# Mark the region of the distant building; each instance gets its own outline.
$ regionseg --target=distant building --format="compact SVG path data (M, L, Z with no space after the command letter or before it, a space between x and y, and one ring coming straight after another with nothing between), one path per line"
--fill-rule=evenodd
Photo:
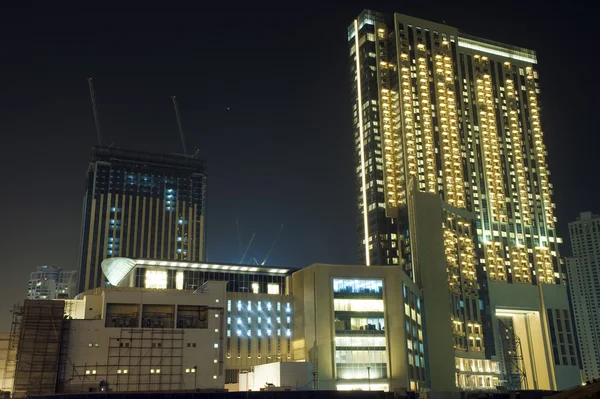
M83 210L79 284L79 292L102 286L105 282L100 265L102 260L115 256L137 257L179 261L203 261L205 254L206 162L191 156L156 154L115 148L95 147L89 164Z
M569 224L569 230L573 257L567 258L567 267L570 292L573 309L582 364L582 376L584 381L591 381L600 377L600 216L584 211L577 219ZM556 342L556 346L564 346L572 342Z
M28 288L27 299L72 299L77 293L77 288L76 271L63 271L60 267L43 265L45 266L38 266L36 271L31 273Z
M575 345L553 345L553 339L573 339L566 283L566 268L560 257L552 185L549 180L540 104L541 99L536 52L466 34L455 27L396 13L385 14L364 9L348 28L348 56L350 62L357 216L357 240L360 263L369 266L388 266L402 268L423 291L426 340L429 347L428 382L430 389L445 391L491 389L496 380L507 389L564 389L578 384L580 377ZM502 378L494 377L499 366ZM536 328L533 336L528 326Z

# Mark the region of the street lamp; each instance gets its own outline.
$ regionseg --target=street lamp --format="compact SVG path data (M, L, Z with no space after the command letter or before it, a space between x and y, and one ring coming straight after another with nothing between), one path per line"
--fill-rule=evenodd
M194 374L194 391L198 390L197 389L197 366L194 366L192 370Z
M368 383L369 391L371 391L370 378L370 368L372 367L368 366L367 368L368 376Z

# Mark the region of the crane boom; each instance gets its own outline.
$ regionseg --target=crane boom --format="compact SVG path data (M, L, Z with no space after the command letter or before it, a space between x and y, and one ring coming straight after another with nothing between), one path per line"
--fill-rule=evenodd
M255 233L253 233L249 242L244 252L240 261L240 265L241 264L243 263L249 249L250 249L252 242L253 241L255 237Z
M180 117L178 106L176 99L176 96L172 96L172 100L174 105L175 112L178 126L182 144L184 155L187 155L187 148L184 134Z
M95 94L93 86L92 78L90 77L88 80L89 87L93 110L95 122L95 126L98 140L98 145L102 146L102 137L100 128L99 119L95 97Z
M267 261L279 238L284 227L284 225L282 224L275 239L272 244L265 257L261 264L261 265L265 265L266 261Z
M240 255L243 255L243 250L241 236L239 222L239 220L236 216L236 221L237 235L239 247Z

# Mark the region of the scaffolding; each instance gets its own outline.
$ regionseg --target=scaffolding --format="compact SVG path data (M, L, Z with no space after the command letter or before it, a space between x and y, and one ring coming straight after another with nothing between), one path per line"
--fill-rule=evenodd
M24 397L32 395L46 395L55 393L62 341L65 301L49 300L26 300L21 312L20 321L13 329L14 335L19 337L18 339L14 377L13 397Z
M103 386L107 391L122 392L129 391L172 391L186 389L183 374L184 329L156 328L120 328L118 334L109 337L109 343L106 362L75 365L65 356L64 361L65 373L61 373L58 384L63 392L95 392L102 391ZM102 381L98 382L99 375Z
M512 318L502 318L498 317L500 341L502 353L502 360L503 370L506 381L506 387L511 390L527 389L527 378L524 366L524 359L522 349L521 341L519 337L514 331L514 327Z
M5 365L3 380L5 385L4 390L12 393L14 388L14 381L17 359L17 354L20 337L21 326L22 308L20 304L14 304L12 311L11 309L12 317L11 329L9 337L8 350Z

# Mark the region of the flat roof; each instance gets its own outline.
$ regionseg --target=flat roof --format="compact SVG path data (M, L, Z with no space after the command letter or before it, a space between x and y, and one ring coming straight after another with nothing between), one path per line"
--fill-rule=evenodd
M277 275L288 275L301 268L295 268L272 266L207 262L194 262L148 259L136 259L121 257L112 257L104 260L101 264L102 269L109 282L113 285L118 285L135 267L140 266L186 270L206 270L238 273L243 274L251 274L255 273Z

